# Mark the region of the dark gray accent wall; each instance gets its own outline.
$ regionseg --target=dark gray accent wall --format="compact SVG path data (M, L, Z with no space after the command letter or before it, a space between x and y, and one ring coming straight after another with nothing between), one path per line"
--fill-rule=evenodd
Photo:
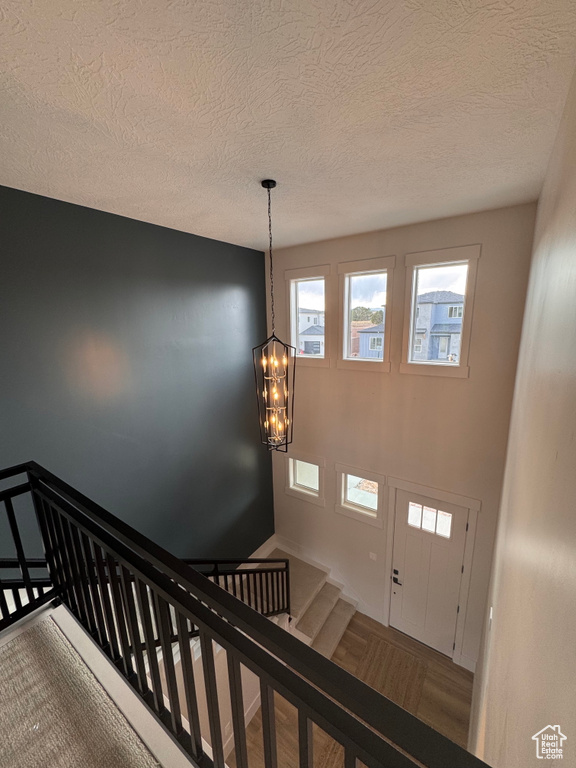
M250 349L266 337L263 254L252 250L6 188L0 187L0 468L33 459L180 557L246 557L273 533L271 461L266 448L259 443Z

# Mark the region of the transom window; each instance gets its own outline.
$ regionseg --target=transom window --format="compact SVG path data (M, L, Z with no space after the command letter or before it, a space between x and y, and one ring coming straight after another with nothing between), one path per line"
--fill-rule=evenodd
M344 300L344 342L343 357L347 360L358 360L380 362L384 360L384 345L386 316L387 270L371 272L351 273L345 275Z
M292 329L292 343L296 350L296 355L301 357L320 358L325 358L325 277L316 277L291 281Z
M413 502L409 502L408 511L408 525L445 538L450 538L451 534L452 514L438 509Z
M458 366L460 361L460 353L468 271L468 262L456 262L445 264L433 264L414 267L412 297L411 321L408 362ZM427 338L427 344L422 343L423 338Z

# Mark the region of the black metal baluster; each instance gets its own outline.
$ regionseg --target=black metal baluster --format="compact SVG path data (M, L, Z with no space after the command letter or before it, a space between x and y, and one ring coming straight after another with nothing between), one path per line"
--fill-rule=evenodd
M78 578L79 588L85 608L87 617L87 624L90 632L93 637L97 636L97 628L95 618L94 609L88 584L88 579L82 550L80 546L79 536L79 532L76 526L70 522L69 527L74 562L73 564L77 573Z
M205 687L208 710L208 717L209 721L214 768L224 768L225 764L224 761L222 737L220 715L218 703L218 695L215 671L213 647L212 640L202 628L200 631L200 638Z
M80 573L76 559L70 530L71 526L63 515L60 520L60 523L66 546L66 550L68 561L68 565L71 572L78 606L81 620L85 627L89 630L88 609L85 602L85 597L81 585L81 578Z
M314 761L313 758L313 723L302 710L298 710L298 727L299 749L299 768L313 768Z
M75 615L79 616L79 611L74 582L74 577L70 565L70 560L69 555L61 525L62 520L59 512L50 505L49 505L51 513L55 536L58 546L59 555L64 577L64 581L69 602L68 606Z
M152 698L154 708L158 714L162 714L165 710L161 680L159 670L155 639L155 635L152 624L149 595L146 585L138 579L136 579L136 593L139 610L142 621L149 670L152 686Z
M20 571L23 579L29 603L34 601L34 595L25 555L11 498L5 498L4 503L8 520L14 543Z
M245 576L241 575L240 573L239 579L240 599L243 602L245 602L244 587Z
M120 574L123 600L126 610L128 631L134 659L135 663L139 691L143 694L147 693L148 689L145 664L142 649L142 644L138 624L138 620L132 588L132 575L128 569L122 565L120 570Z
M54 545L49 532L42 498L38 494L35 488L36 479L29 475L29 480L31 488L31 494L35 511L36 518L40 529L44 554L46 561L48 575L54 587L63 586L59 572L54 550ZM43 588L39 586L39 597L44 594Z
M13 599L15 604L16 610L20 610L22 607L22 603L20 597L18 588L14 587L11 588Z
M184 684L184 688L191 739L191 753L194 758L198 760L203 754L202 741L194 673L190 645L190 640L188 628L188 621L177 611L177 628Z
M276 734L274 699L274 691L262 678L260 682L261 695L262 729L263 733L264 755L264 760L265 768L277 768L277 757Z
M121 658L121 666L124 673L127 678L131 678L134 674L130 655L130 651L122 602L116 565L116 561L110 553L106 553L106 561L109 580L111 589L112 603L122 653Z
M345 748L344 768L356 768L357 762L356 756L350 748Z
M176 679L171 639L171 622L169 614L168 605L165 600L153 591L153 595L157 624L163 657L163 662L170 713L170 720L172 732L178 736L182 730L182 725L179 698Z
M285 568L285 575L284 579L285 589L285 609L289 614L291 609L290 600L290 576L289 563L286 563Z
M235 754L236 768L248 768L248 761L243 696L241 672L240 662L232 650L228 648L227 653L227 659L232 718L234 735Z
M4 620L8 619L10 613L4 592L5 588L3 587L1 577L0 580L0 611L2 615L2 619Z
M259 592L259 609L260 613L264 614L264 606L263 583L263 575L260 570L258 574Z
M100 647L108 654L110 646L106 632L106 628L103 611L101 596L99 592L97 579L95 571L95 558L91 550L90 541L84 533L80 531L80 538L83 551L85 565L91 592L92 603L94 607L96 628Z
M109 587L106 572L103 553L99 545L93 542L96 570L101 595L111 654L111 658L115 663L119 660L120 652L111 604Z
M65 600L69 588L66 582L66 578L61 559L61 554L55 532L52 513L46 501L38 494L37 499L38 519L43 521L46 536L49 543L49 551L45 551L49 567L51 563L53 569L50 573L53 583L60 588L63 599Z

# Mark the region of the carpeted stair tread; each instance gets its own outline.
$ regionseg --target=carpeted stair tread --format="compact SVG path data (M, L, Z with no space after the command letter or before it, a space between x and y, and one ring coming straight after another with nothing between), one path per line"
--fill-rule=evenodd
M305 635L313 640L317 635L328 618L339 598L341 594L341 589L331 584L326 583L314 599L300 620L296 623L296 628Z
M0 765L15 768L69 768L75 766L90 768L155 768L159 765L72 646L49 617L6 642L0 650Z
M342 599L339 599L312 644L312 648L328 658L331 658L355 611L355 607L350 603Z
M301 618L326 581L327 573L307 563L302 560L279 549L275 549L268 557L273 558L284 558L289 560L290 576L290 591L291 615L296 621Z

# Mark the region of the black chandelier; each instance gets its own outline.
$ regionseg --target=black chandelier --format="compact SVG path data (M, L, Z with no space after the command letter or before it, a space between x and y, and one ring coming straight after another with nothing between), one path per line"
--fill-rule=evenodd
M253 348L253 356L261 440L271 450L286 452L293 438L293 412L295 369L295 348L281 341L275 334L275 323L271 205L271 189L276 188L276 180L264 180L260 183L267 190L268 202L269 246L271 317L272 335L261 344Z

